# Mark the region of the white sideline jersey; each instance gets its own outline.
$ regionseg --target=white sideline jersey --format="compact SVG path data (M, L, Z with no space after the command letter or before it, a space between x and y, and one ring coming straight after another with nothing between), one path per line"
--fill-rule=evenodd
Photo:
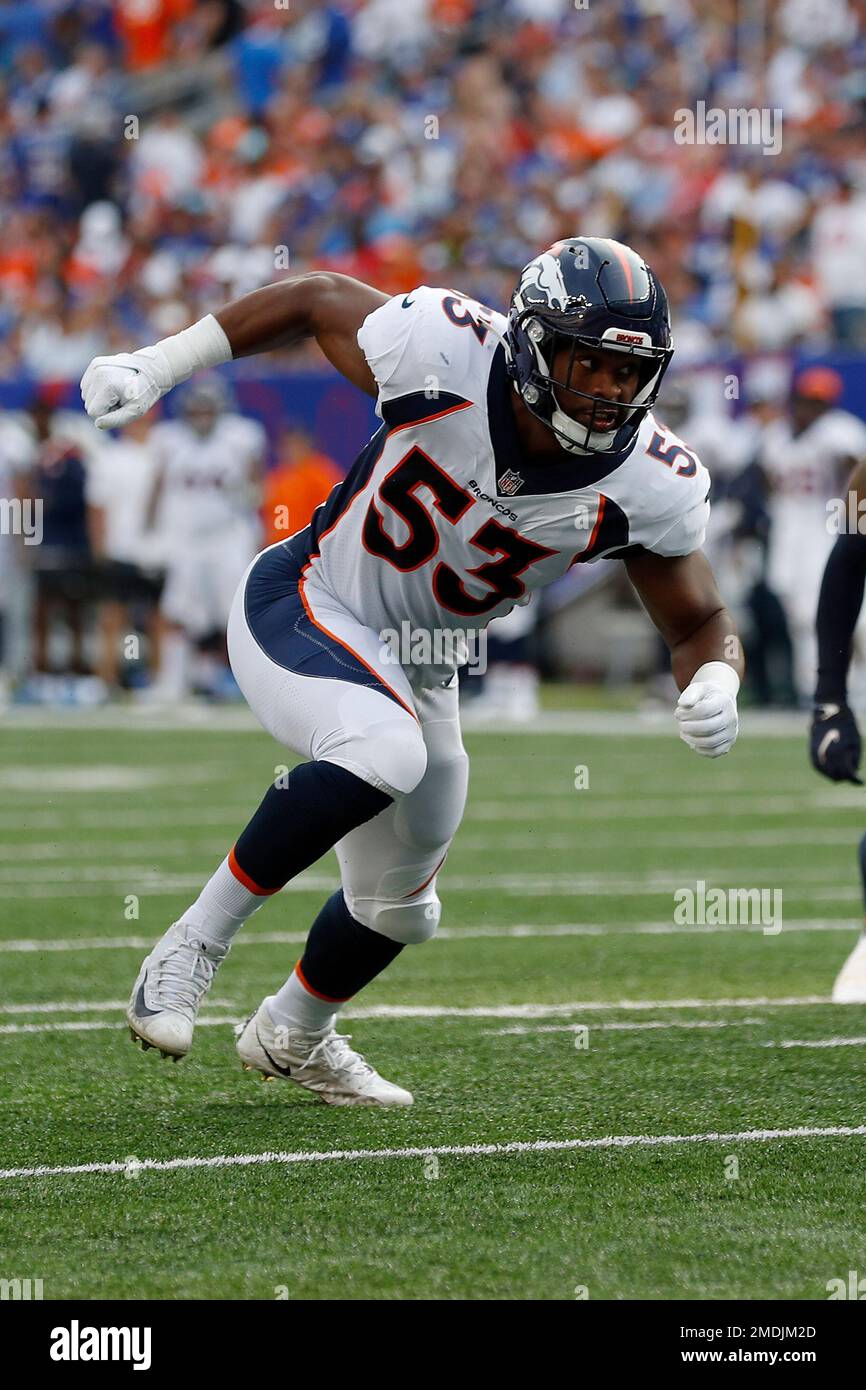
M826 503L846 482L845 471L855 461L866 456L866 426L857 416L840 409L833 409L825 412L798 434L794 434L787 420L774 421L765 429L761 447L761 461L772 483L775 498L801 500L811 506L813 515L826 518Z
M759 457L772 485L768 506L771 519L768 572L771 587L784 599L790 618L799 625L813 626L823 571L836 537L828 521L828 500L845 496L847 475L854 462L866 456L866 425L857 417L839 408L826 411L796 436L787 420L774 421L765 431Z
M163 482L156 527L174 541L192 543L209 540L220 529L233 527L241 517L248 518L254 507L250 487L251 470L263 457L266 440L264 429L255 421L235 414L224 414L218 418L209 434L203 437L181 420L167 421L156 425L148 438L156 470L162 473Z
M554 465L533 463L521 450L511 405L512 381L505 372L504 316L454 291L423 286L393 298L367 317L357 336L379 387L376 412L384 422L347 476L291 544L303 546L304 582L338 600L357 620L379 632L399 630L406 621L419 634L446 631L473 634L564 573L575 562L592 561L642 547L665 556L684 555L702 546L708 517L709 476L691 449L648 414L631 449L611 459L563 453ZM442 668L409 672L414 685L442 680Z

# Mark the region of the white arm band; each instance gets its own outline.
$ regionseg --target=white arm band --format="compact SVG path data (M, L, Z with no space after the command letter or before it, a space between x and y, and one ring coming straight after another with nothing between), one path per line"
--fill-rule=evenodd
M723 689L736 699L740 686L740 679L735 669L724 661L712 661L702 665L692 676L690 684L701 682L709 682Z
M191 326L172 336L159 341L155 346L163 352L168 364L173 378L171 385L176 385L187 380L194 372L219 365L232 360L232 350L225 332L214 316L209 314Z

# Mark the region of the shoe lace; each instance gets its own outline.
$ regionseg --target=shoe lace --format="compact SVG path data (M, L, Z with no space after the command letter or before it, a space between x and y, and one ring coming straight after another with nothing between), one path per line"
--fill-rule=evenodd
M157 971L156 987L160 996L167 994L173 1008L194 1012L202 996L209 988L213 980L217 963L206 952L200 943L191 941L177 944L160 960Z
M351 1049L348 1045L352 1035L342 1035L332 1032L321 1039L313 1048L298 1070L299 1072L318 1063L323 1063L333 1070L339 1070L349 1077L358 1080L367 1078L374 1074L374 1069L361 1054Z

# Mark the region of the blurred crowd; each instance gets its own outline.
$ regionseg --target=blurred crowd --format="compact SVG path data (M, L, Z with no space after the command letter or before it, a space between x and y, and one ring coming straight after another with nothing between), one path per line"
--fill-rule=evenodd
M542 246L581 229L639 246L667 286L676 316L680 356L705 357L723 347L781 349L798 343L866 345L866 150L861 133L866 83L865 0L483 0L50 0L6 0L0 13L0 376L24 372L40 380L76 377L94 353L153 341L251 287L313 265L346 271L393 291L422 282L452 284L499 308L506 304L518 269ZM781 148L771 155L759 144L677 143L677 111L710 108L782 111Z

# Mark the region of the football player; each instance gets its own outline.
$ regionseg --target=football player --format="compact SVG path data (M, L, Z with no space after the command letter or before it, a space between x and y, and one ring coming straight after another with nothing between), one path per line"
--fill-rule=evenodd
M229 411L226 392L220 380L205 378L185 389L180 418L156 424L151 434L151 451L156 467L148 514L166 549L167 572L160 609L165 626L160 676L151 693L157 698L176 700L188 693L192 650L209 648L225 659L223 636L237 583L260 545L260 529L256 515L266 442L265 430L258 422ZM219 660L200 657L200 666L209 671L208 686L218 687Z
M866 460L856 467L847 486L846 516L856 522L837 538L827 561L820 590L816 622L818 645L818 675L810 737L811 761L816 770L833 781L860 784L861 739L856 720L847 702L847 680L854 634L862 606L866 576ZM866 1003L866 928L834 981L832 1001L842 1003ZM863 891L866 900L866 834L860 841L859 858Z
M524 268L506 317L454 290L421 286L392 298L338 273L313 273L257 290L169 339L133 353L94 359L81 382L86 409L100 429L126 424L198 369L314 337L332 365L375 400L382 425L306 528L257 556L239 587L228 625L229 656L240 688L266 731L305 760L274 785L200 895L144 960L126 1015L135 1038L175 1058L188 1053L199 1004L241 924L287 882L335 846L343 885L322 907L294 972L252 1015L237 1039L243 1065L308 1087L330 1104L408 1105L412 1094L381 1077L335 1030L337 1011L408 946L431 938L441 915L436 879L464 809L468 766L459 728L457 668L468 645L487 623L577 563L618 555L671 652L680 736L700 755L727 753L736 738L741 661L733 627L701 549L708 513L708 475L690 448L656 421L651 410L672 354L667 296L653 272L633 250L612 240L580 237L558 242ZM457 635L395 651L390 637L403 626L432 639Z
M779 416L765 426L758 453L758 462L769 485L768 505L770 516L768 586L783 602L793 643L795 674L801 699L807 701L811 693L815 668L815 612L821 576L833 541L826 523L828 499L837 495L856 462L866 454L866 426L858 417L838 407L844 383L833 369L813 365L799 372L793 381L789 419Z

